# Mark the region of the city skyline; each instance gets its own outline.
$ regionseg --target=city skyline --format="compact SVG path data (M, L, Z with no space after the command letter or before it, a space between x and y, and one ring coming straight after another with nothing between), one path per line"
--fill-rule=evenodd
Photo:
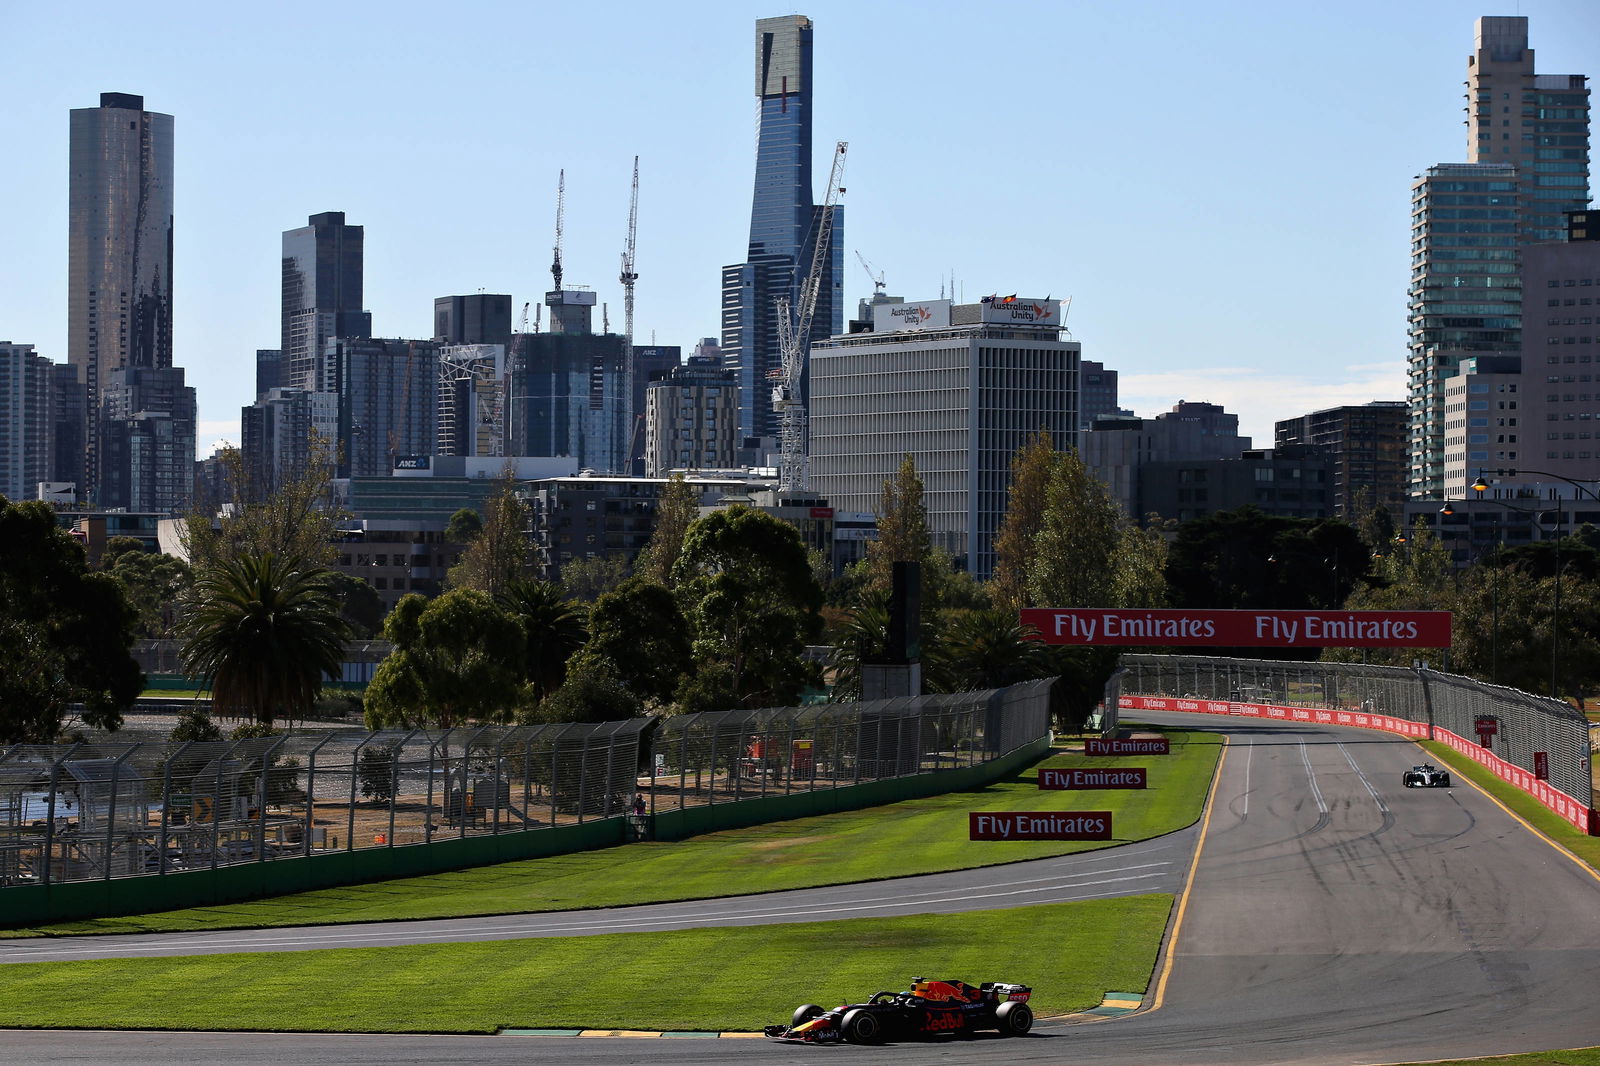
M1120 373L1124 404L1148 416L1184 398L1224 404L1260 446L1270 443L1272 421L1322 407L1404 397L1408 185L1431 164L1465 157L1461 78L1478 15L1525 14L1541 69L1593 75L1600 67L1600 11L1588 3L1525 1L1512 13L1485 4L1347 5L1336 12L1263 11L1254 5L1129 4L1108 11L1017 5L977 36L969 8L893 5L862 12L834 2L806 5L815 31L816 145L850 140L846 309L872 290L858 250L898 296L932 298L952 267L965 300L1016 289L1075 300L1067 324L1089 357ZM217 18L188 6L114 44L74 37L76 22L42 9L0 13L0 31L27 43L16 75L31 94L3 120L16 159L0 181L16 254L0 272L0 337L66 362L66 112L121 91L178 120L174 357L199 393L202 453L219 437L238 441L237 410L253 398L254 351L278 343L280 235L313 214L340 210L367 231L367 305L377 337L429 337L435 297L482 290L536 303L547 287L557 169L569 169L565 260L569 283L590 284L621 320L616 264L623 240L631 155L641 154L637 341L684 346L718 331L720 269L747 245L754 110L748 104L750 23L778 11L708 4L673 13L610 4L627 19L485 7L496 33L465 40L412 17L377 19L371 6L329 13L329 33L304 42L304 62L335 64L313 89L272 76L275 46L300 32L294 9ZM556 103L585 137L548 121ZM429 61L392 68L392 56L414 54Z

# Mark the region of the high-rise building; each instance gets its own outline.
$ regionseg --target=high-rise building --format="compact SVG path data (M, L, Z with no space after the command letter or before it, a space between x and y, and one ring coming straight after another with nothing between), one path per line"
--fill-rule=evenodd
M325 391L329 386L319 379L325 345L330 338L365 338L371 335L371 315L363 311L364 227L346 224L344 212L326 212L310 216L306 226L282 232L281 345L281 380L284 387L302 390Z
M675 367L648 384L644 409L645 477L660 477L672 470L732 470L738 438L738 392L736 375L722 368L716 357L692 356L685 365Z
M674 345L635 345L632 350L633 407L634 419L630 434L630 464L627 472L633 476L644 476L646 467L645 448L646 426L646 389L651 382L662 378L683 364L682 347ZM735 411L737 409L737 385L733 386ZM721 362L719 354L716 360L718 366Z
M80 484L82 497L96 501L101 470L99 410L107 373L120 367L165 368L172 366L173 188L173 117L145 111L142 96L103 92L98 108L73 109L70 114L68 360L84 385L87 407Z
M261 400L271 389L283 387L282 350L256 350L256 398Z
M15 501L34 498L37 483L51 480L52 442L51 429L53 372L56 365L35 353L33 345L0 341L0 495Z
M339 454L337 465L338 476L387 476L394 468L395 456L429 455L434 451L440 346L435 341L376 338L332 338L325 345L320 374L325 392L337 395L337 429L333 438Z
M103 374L99 424L101 447L97 503L100 508L142 512L177 513L187 509L193 497L197 420L195 389L186 385L183 368L124 366Z
M781 367L776 299L787 296L793 307L811 262L821 207L813 202L812 163L812 21L803 15L795 15L757 20L755 44L755 90L759 105L759 133L749 241L745 262L722 268L722 353L726 367L738 374L741 397L741 432L746 436L778 436L780 419L772 407L770 379ZM816 310L808 341L815 342L843 332L843 209L835 208L830 252L824 260ZM809 379L802 381L802 399L809 395Z
M1477 21L1475 52L1468 58L1467 103L1467 162L1432 165L1412 186L1412 267L1408 298L1409 494L1438 499L1460 488L1446 483L1446 383L1464 357L1521 352L1523 319L1522 251L1531 244L1562 239L1565 212L1585 208L1589 199L1588 146L1589 93L1584 75L1539 75L1529 43L1526 16L1483 17Z
M626 383L627 339L617 334L591 333L592 311L597 300L593 291L555 290L544 296L550 314L551 332L514 335L505 407L508 456L573 457L583 469L618 475L627 471L633 418Z
M328 466L327 475L334 476L332 442L337 438L339 397L337 393L278 388L273 390L263 399L241 410L241 450L246 483L237 488L246 501L264 499L280 486L306 472L312 455L311 441L315 438L329 443L323 457Z
M884 481L896 475L904 455L911 454L922 479L931 539L980 579L988 579L994 568L994 538L1006 508L1012 456L1034 432L1045 428L1058 449L1077 444L1080 343L1061 339L1060 301L992 298L978 304L952 306L947 300L873 306L874 330L836 336L812 346L811 357L813 387L810 488L840 511L875 512Z
M1118 383L1118 371L1107 369L1102 362L1084 360L1081 365L1080 386L1080 429L1087 429L1098 418L1122 415L1132 417L1132 412L1119 408Z
M509 346L512 329L512 299L509 294L477 294L441 297L434 300L435 341L445 345L467 345L488 344Z
M1299 417L1278 421L1275 426L1275 446L1280 453L1300 444L1327 455L1331 461L1330 503L1334 514L1345 519L1355 519L1358 496L1366 496L1367 506L1383 506L1393 518L1399 518L1406 498L1407 440L1407 405L1402 401L1374 401L1364 405L1349 405L1315 411Z
M1238 435L1238 417L1215 404L1181 401L1170 410L1147 420L1118 413L1100 416L1079 436L1078 450L1086 466L1106 485L1113 498L1131 519L1143 522L1149 510L1144 501L1143 473L1149 465L1162 462L1195 462L1236 458L1251 447L1251 438ZM1205 486L1196 486L1182 497L1183 501L1207 505L1211 494Z

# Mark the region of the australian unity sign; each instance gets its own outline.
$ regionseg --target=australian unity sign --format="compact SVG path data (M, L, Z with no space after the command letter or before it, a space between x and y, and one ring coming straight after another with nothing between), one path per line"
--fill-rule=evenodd
M1021 623L1034 628L1044 643L1074 645L1205 645L1225 647L1448 647L1451 642L1451 613L1446 611L1286 611L1082 608L1028 608L1021 611Z

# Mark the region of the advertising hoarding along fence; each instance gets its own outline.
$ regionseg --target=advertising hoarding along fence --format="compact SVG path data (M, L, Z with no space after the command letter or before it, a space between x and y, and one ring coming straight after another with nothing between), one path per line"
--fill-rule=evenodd
M1028 608L1021 611L1021 623L1037 631L1037 639L1049 644L1130 646L1167 645L1230 647L1448 647L1451 643L1451 614L1445 611L1293 611L1074 608Z
M1170 753L1170 742L1166 736L1142 738L1090 738L1085 740L1085 756L1153 755L1165 755Z

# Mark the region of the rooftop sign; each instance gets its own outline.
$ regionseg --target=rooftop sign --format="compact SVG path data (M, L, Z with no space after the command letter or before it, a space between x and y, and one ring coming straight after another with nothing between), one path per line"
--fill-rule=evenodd
M1025 324L1045 326L1060 326L1062 322L1061 315L1061 301L1052 299L1038 300L1011 296L988 296L981 304L981 321L986 324Z
M951 324L951 300L936 300L911 303L885 303L873 305L873 332L886 332L946 328Z

